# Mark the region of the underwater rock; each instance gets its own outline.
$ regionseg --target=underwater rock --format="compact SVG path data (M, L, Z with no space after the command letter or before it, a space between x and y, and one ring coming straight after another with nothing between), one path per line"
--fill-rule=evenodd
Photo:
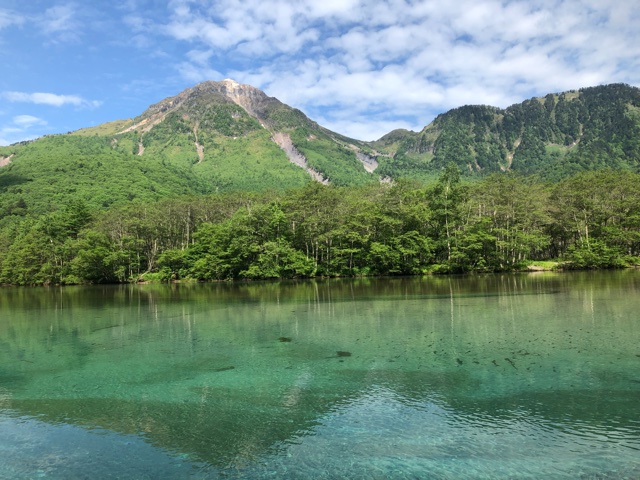
M223 367L212 370L215 372L221 372L231 370L236 368L233 366L226 366L228 367Z
M456 359L458 365L462 365L463 363L463 362L460 358L456 358Z

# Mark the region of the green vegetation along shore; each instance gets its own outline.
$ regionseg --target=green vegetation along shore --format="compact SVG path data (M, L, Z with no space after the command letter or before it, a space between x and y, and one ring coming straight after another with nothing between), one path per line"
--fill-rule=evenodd
M606 170L581 173L553 184L531 176L496 174L474 182L465 182L456 166L449 163L437 180L427 185L405 181L345 188L312 183L283 192L233 193L174 197L155 200L146 199L103 209L78 201L68 202L52 212L34 215L17 205L0 220L0 282L4 284L31 285L191 280L202 281L237 279L298 278L322 276L407 275L525 270L529 264L548 269L556 260L564 268L616 268L640 264L640 175L634 172Z

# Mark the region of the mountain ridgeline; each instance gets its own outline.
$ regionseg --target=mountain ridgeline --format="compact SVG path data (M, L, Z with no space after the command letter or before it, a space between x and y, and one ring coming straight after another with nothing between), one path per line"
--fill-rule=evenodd
M26 210L33 213L51 211L51 205L61 205L78 200L94 207L104 208L133 201L151 201L178 195L197 195L221 192L284 190L300 187L313 180L338 186L362 185L377 180L366 170L373 161L366 153L369 147L365 143L343 137L320 126L295 109L253 87L226 80L219 82L204 82L153 105L136 118L111 122L61 135L49 135L36 140L0 148L0 216Z
M202 178L219 189L228 190L241 189L256 190L288 184L299 185L307 181L309 176L321 182L339 185L360 184L369 180L362 164L354 154L364 143L345 138L322 127L308 118L300 111L292 108L248 85L241 85L231 80L219 82L204 82L175 96L153 105L128 127L115 133L117 135L127 134L138 146L137 155L147 155L178 164L191 163Z
M440 115L419 133L402 130L393 131L371 145L375 148L390 155L381 164L380 175L414 177L428 170L440 170L453 161L464 173L472 175L511 171L527 174L538 174L546 179L557 180L578 172L607 168L637 171L640 163L640 89L623 84L612 84L556 94L549 94L542 98L533 98L504 109L487 106L464 106Z
M197 195L221 192L254 192L298 188L313 180L336 186L359 186L404 178L422 181L435 179L449 163L457 164L464 176L483 176L489 173L515 171L557 181L578 172L607 168L637 171L640 160L640 89L621 84L594 87L531 99L504 109L487 106L464 106L440 115L420 132L396 130L373 142L356 141L326 129L293 108L251 86L228 80L204 82L155 104L136 118L111 122L62 135L52 135L0 148L0 215L47 212L54 206L78 200L99 209L136 200L147 201L179 195Z

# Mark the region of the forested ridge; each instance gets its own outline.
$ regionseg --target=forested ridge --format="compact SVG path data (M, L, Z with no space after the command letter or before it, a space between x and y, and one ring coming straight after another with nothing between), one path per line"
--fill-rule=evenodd
M640 165L640 89L624 84L612 84L547 95L542 98L533 98L504 109L481 105L467 105L443 113L419 133L396 129L372 145L393 155L381 159L379 173L393 177L404 176L417 178L427 171L440 170L450 162L456 163L465 175L483 175L503 171L513 171L525 174L536 174L546 179L555 181L579 172L605 168L638 170Z
M225 81L205 82L154 105L134 119L112 122L68 134L47 136L30 142L0 147L0 217L21 208L31 213L49 212L51 204L60 205L79 199L91 206L106 208L131 201L152 201L177 195L196 195L223 192L286 190L301 187L313 178L338 186L358 187L383 181L410 179L424 183L433 181L450 162L456 164L464 177L480 177L503 172L538 175L543 180L558 181L576 173L604 169L640 171L640 89L624 84L607 85L533 98L504 109L489 106L467 105L445 112L419 132L395 130L375 142L360 142L327 130L296 110L252 87Z
M24 285L186 280L201 281L237 279L300 278L319 276L405 275L522 270L532 263L556 260L564 268L616 268L640 262L640 175L634 172L606 170L582 173L552 184L528 175L496 174L474 182L464 181L456 165L450 163L435 182L425 185L409 181L347 188L312 183L285 192L235 193L187 196L132 202L104 210L76 199L45 215L25 214L18 208L0 221L0 283Z

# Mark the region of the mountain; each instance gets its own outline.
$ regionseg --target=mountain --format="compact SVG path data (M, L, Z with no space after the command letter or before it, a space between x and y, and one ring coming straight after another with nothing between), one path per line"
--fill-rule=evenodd
M25 208L34 211L46 211L52 203L63 204L72 196L89 204L103 207L135 199L150 200L177 194L199 194L235 191L257 191L299 187L312 180L337 185L357 185L378 180L368 172L376 162L365 153L370 150L365 143L342 136L318 125L299 111L253 87L226 80L219 82L204 82L153 105L136 118L111 122L62 135L46 136L37 140L0 148L0 208L9 213Z
M546 178L557 180L579 171L607 168L638 170L640 163L640 89L622 84L612 84L556 94L549 94L542 98L533 98L504 109L488 106L463 106L440 115L419 133L396 129L370 145L388 156L380 158L379 174L394 177L402 176L413 177L422 175L426 171L439 171L450 162L457 164L463 173L474 175L511 170L527 174L539 174Z
M108 133L128 139L134 143L133 153L163 158L167 161L190 161L203 176L219 188L231 188L238 183L238 177L254 176L258 183L249 188L264 187L265 176L271 175L274 169L287 171L295 184L308 178L288 164L293 163L318 181L341 185L367 182L368 178L357 155L364 143L341 136L322 127L305 116L301 111L292 108L254 87L227 79L220 82L204 82L153 105L141 115L125 124L119 123ZM92 135L95 129L87 129L80 133ZM260 166L266 159L268 164ZM243 171L236 171L239 166Z
M488 106L462 106L441 115L419 132L396 129L375 142L361 142L328 130L294 109L256 88L229 80L204 82L153 105L137 117L0 148L0 216L28 211L40 214L75 199L100 208L137 199L145 202L173 195L190 195L217 192L277 190L299 187L312 180L335 185L352 186L405 177L424 181L438 175L451 161L459 166L464 175L476 175L505 171L539 174L548 179L558 179L578 171L606 168L637 170L640 160L640 90L627 85L615 84L537 97L504 109Z

